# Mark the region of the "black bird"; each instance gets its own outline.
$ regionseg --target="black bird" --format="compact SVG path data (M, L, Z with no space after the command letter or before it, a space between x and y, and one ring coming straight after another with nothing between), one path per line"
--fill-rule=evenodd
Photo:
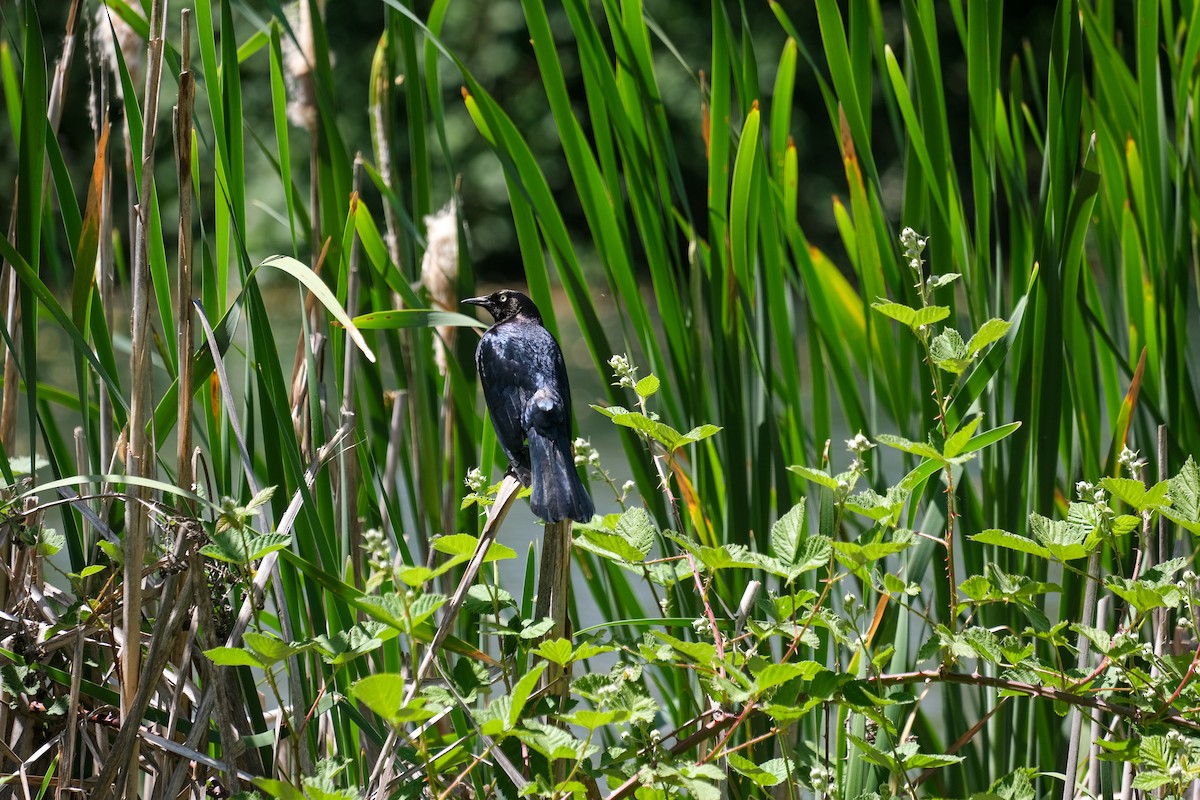
M481 306L491 314L496 323L482 335L475 355L484 396L499 441L510 461L510 470L524 486L532 486L531 511L546 522L558 522L568 518L582 522L591 520L595 508L575 469L571 440L571 410L568 378L560 346L543 324L539 310L529 297L514 290L501 290L489 295L465 299L462 303Z

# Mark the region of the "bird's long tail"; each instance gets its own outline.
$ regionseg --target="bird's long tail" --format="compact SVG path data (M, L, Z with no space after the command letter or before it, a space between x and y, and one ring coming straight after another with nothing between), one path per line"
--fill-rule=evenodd
M535 515L547 522L558 522L568 518L581 522L591 521L594 511L593 502L576 473L569 434L570 422L567 406L556 391L543 387L534 394L525 410L523 421L527 434L532 480L531 509Z
M535 428L528 431L528 438L532 476L531 510L538 517L548 522L557 522L568 518L581 522L591 521L594 511L593 502L575 470L570 441L561 435L546 435Z

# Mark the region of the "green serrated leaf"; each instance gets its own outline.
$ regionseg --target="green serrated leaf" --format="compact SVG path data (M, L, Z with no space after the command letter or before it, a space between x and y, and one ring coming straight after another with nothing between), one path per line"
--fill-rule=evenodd
M949 307L935 306L928 306L917 309L895 302L877 302L872 304L872 308L905 325L914 331L923 326L933 324L949 317L950 311Z
M1114 536L1121 536L1129 534L1140 527L1141 523L1141 518L1137 516L1127 515L1119 515L1112 519L1110 526L1111 531Z
M614 561L634 564L643 562L653 545L657 529L644 508L632 507L619 516L610 515L597 525L577 526L576 545L601 557Z
M469 557L473 555L479 541L477 537L463 533L440 536L434 539L430 545L435 551L454 556L464 556ZM493 540L484 559L485 563L516 558L517 553L513 549Z
M1132 788L1144 791L1153 791L1176 781L1169 773L1158 771L1150 770L1141 772L1133 779Z
M922 442L914 442L899 436L887 434L878 434L875 438L876 442L908 453L944 463L945 459L942 454L930 444Z
M118 566L124 563L124 549L117 543L101 539L96 543L99 548L109 559L113 564ZM202 553L204 548L200 548Z
M410 606L411 624L413 630L427 619L448 600L447 596L435 593L425 593L418 596Z
M86 566L75 576L80 580L87 579L93 575L101 573L108 569L108 566L95 564Z
M517 607L515 600L510 593L496 586L489 584L477 584L468 589L466 599L463 606L463 612L471 614L491 614L496 613L498 609L513 608Z
M608 414L615 424L629 428L658 442L665 447L668 451L672 451L687 443L680 432L665 423L652 419L646 415L639 412L625 412Z
M969 537L971 539L982 544L997 546L1030 554L1049 559L1050 553L1046 548L1029 538L998 529L990 529Z
M1173 585L1157 586L1149 582L1140 580L1136 581L1120 577L1110 577L1105 581L1106 588L1126 601L1140 612L1145 613L1156 608L1174 608L1179 606L1184 596L1182 590Z
M580 709L569 715L564 716L563 719L570 724L579 726L592 732L604 726L626 721L629 716L628 711L613 709L600 711L588 709Z
M423 566L409 566L399 569L396 574L399 580L408 586L416 588L425 584L435 576L434 570Z
M204 651L204 653L215 665L233 667L239 666L262 667L263 663L247 650L239 648L220 646Z
M830 489L836 490L838 486L836 479L823 470L798 465L788 466L789 470L798 474L810 481Z
M391 673L378 673L360 679L351 686L349 695L392 724L398 726L405 723L422 721L433 716L434 711L426 709L424 698L418 697L406 704L404 700L406 687L406 681L402 675Z
M250 631L244 634L243 640L247 648L253 652L260 662L267 665L278 662L306 649L312 645L293 644L285 642L275 637Z
M939 368L954 374L961 374L970 363L966 346L957 330L953 328L945 328L941 333L934 337L930 344L930 357Z
M43 528L38 535L37 543L35 551L38 556L47 557L53 556L62 550L66 545L66 537L53 528Z
M785 564L790 566L795 563L800 542L805 533L806 511L806 499L802 497L796 505L776 521L772 527L769 542L770 552Z
M504 695L494 699L483 709L477 713L476 719L481 733L486 736L499 737L511 729L508 721L510 716L511 702L510 696Z
M962 277L960 273L943 273L945 274L931 276L927 281L927 286L931 289L938 289L950 284L958 280Z
M632 546L626 538L616 533L609 533L593 530L584 530L579 532L574 541L574 546L579 547L605 559L626 563L638 563L644 560L645 554Z
M1095 529L1095 525L1073 524L1069 521L1053 520L1032 512L1029 517L1031 531L1035 539L1046 548L1052 557L1062 561L1076 560L1086 557L1094 546L1099 545L1098 540L1089 546L1088 539Z
M515 726L521 715L529 698L546 668L546 663L539 663L522 676L513 689L511 696L511 705L508 719L510 727Z
M801 543L789 574L791 579L805 572L829 565L833 549L830 538L820 535L814 535L804 539Z
M640 506L635 506L624 511L617 520L615 526L615 531L619 534L635 549L644 557L649 551L653 545L657 529L648 512Z
M657 392L660 387L660 381L655 375L649 375L637 382L634 388L636 393L643 398L648 398Z
M782 759L774 759L761 765L756 764L752 761L735 753L731 753L726 756L729 766L758 786L769 787L782 783L787 778L787 766Z
M587 744L561 728L531 720L526 722L514 732L515 736L527 745L551 761L563 759L578 761L587 758L600 749L594 745Z
M290 546L291 535L276 533L257 534L247 529L226 529L214 535L210 543L201 548L200 552L208 557L234 564L245 565L264 557L269 553Z
M988 629L977 627L972 627L963 631L963 637L972 650L981 658L994 663L1002 662L1003 656L997 636Z
M273 496L277 487L273 486L268 486L259 491L244 508L245 512L249 513L254 511L261 506L266 504Z
M916 316L916 309L903 304L892 302L876 302L871 304L873 309L908 327L913 327L913 321Z
M253 779L253 785L277 800L309 800L302 791L296 788L286 781L258 777ZM246 793L233 796L235 800L246 800ZM249 797L259 797L258 793L251 793Z
M985 322L968 341L966 347L968 357L973 357L989 345L1003 338L1011 327L1011 323L1007 320L992 318Z
M620 406L609 406L607 407L593 404L589 406L599 413L611 419L616 416L631 413L628 409Z
M681 445L686 444L695 443L711 437L722 430L722 427L710 424L705 424L694 428L687 433L683 435Z
M755 675L755 684L757 692L762 692L798 678L806 680L810 680L822 671L823 667L815 661L801 661L775 664L769 664Z
M950 310L948 307L936 306L926 306L917 310L911 327L915 329L920 327L934 324L950 317Z
M961 453L982 420L982 415L977 415L960 426L960 428L948 437L944 447L944 453L947 458L953 458Z
M1194 534L1200 534L1200 469L1193 458L1189 456L1183 467L1177 475L1169 479L1168 496L1171 506L1162 513Z
M913 541L891 541L869 542L862 544L855 542L844 542L834 541L832 545L840 560L854 568L858 568L872 563L893 554L903 551L914 545Z
M1101 629L1080 624L1072 624L1071 628L1082 637L1088 639L1096 648L1100 653L1106 653L1110 650L1112 641L1109 633Z
M992 584L987 578L981 575L975 575L962 582L959 589L960 594L964 595L972 600L977 602L989 597L992 589Z
M559 639L543 641L532 653L557 665L564 666L572 660L573 651L571 644L567 639L559 638Z
M535 622L531 622L523 627L519 633L519 638L526 640L532 640L541 638L552 628L554 623L552 619L546 618Z
M883 583L886 593L894 597L904 595L906 590L905 582L899 577L890 573L883 573Z
M705 569L711 572L715 572L724 569L753 568L757 567L769 568L778 566L769 562L766 557L753 552L741 545L731 544L718 547L700 547L696 552Z
M891 756L860 737L848 733L848 738L858 748L863 759L876 766L893 771L898 771L898 766L895 760Z
M960 763L964 760L963 757L954 756L917 753L905 760L905 767L909 769L933 769L940 768Z
M710 666L715 663L716 655L716 649L714 645L706 642L692 642L681 640L664 632L654 630L653 635L676 651L682 654L698 664L704 666Z
M1120 478L1106 477L1099 484L1111 494L1140 512L1146 509L1157 510L1161 507L1166 499L1169 488L1169 481L1162 481L1148 489L1141 481L1130 478Z
M573 658L575 661L579 661L595 657L595 656L610 652L614 652L617 648L607 645L599 645L589 642L583 642L575 651Z

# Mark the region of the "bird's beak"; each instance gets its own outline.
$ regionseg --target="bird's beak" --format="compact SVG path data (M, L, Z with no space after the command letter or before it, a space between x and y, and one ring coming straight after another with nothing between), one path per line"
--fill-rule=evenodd
M478 297L466 298L461 301L461 304L469 304L479 306L486 306L488 302L488 296L480 296Z

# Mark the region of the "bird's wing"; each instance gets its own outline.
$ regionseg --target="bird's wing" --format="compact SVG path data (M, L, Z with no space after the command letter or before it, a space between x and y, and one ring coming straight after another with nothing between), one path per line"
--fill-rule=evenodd
M533 392L526 378L528 365L521 356L520 340L501 335L493 335L490 331L481 338L477 352L477 364L487 406L500 444L511 461L528 469L528 456L522 424L524 410Z
M545 435L552 432L557 434L565 430L569 433L569 427L564 429L564 422L568 427L570 421L566 419L563 397L551 387L544 386L533 393L523 412L523 427L527 434L536 429Z
M551 354L554 362L555 386L559 396L568 437L569 438L572 417L569 381L563 354L552 334L547 331L547 336L553 345Z

